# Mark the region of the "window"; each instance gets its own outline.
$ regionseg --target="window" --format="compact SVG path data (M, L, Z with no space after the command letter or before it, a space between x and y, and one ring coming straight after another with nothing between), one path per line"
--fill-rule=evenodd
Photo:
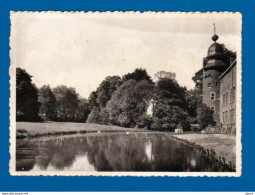
M226 111L225 116L226 114L225 122L229 121L228 120L228 111Z
M215 107L213 106L212 105L211 109L214 115L215 111Z
M215 93L213 92L211 92L210 100L212 101L215 100Z
M223 103L221 104L225 105L225 94L223 94Z
M208 83L208 87L211 88L211 83Z

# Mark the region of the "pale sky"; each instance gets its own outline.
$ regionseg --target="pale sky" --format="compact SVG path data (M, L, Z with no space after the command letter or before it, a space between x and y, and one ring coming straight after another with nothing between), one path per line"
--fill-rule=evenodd
M66 85L69 87L75 87L77 92L83 97L87 98L92 91L96 89L103 79L108 76L118 75L121 76L129 72L133 72L136 68L145 68L150 76L154 79L154 74L162 70L176 73L177 79L180 85L185 86L189 89L195 87L192 78L195 72L199 70L202 66L203 57L207 55L208 48L213 42L211 38L213 34L213 23L216 23L216 32L219 37L218 43L223 43L230 49L236 51L241 51L241 15L226 13L202 14L166 13L162 14L148 13L113 13L74 13L66 12L65 14L58 12L45 13L21 12L11 13L11 64L17 67L24 68L29 74L33 76L32 80L38 88L45 84L49 84L52 88L61 85Z

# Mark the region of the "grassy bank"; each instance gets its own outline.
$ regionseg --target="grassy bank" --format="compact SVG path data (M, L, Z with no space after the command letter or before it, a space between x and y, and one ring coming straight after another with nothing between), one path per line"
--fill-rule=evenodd
M83 123L61 122L46 122L42 123L28 122L17 122L16 125L17 133L16 138L33 137L51 135L58 135L71 134L80 133L95 132L99 131L103 132L134 131L143 131L136 129L126 128L115 126L101 125L97 124Z
M177 137L177 138L184 139L190 142L194 142L199 145L205 148L206 149L213 149L215 152L217 157L221 156L225 158L226 162L231 162L232 165L236 165L236 137L231 135L217 134L180 134L178 135L173 135Z

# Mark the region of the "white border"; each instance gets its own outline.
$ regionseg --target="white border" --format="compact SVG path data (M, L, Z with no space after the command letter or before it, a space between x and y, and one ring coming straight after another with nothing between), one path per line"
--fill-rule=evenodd
M236 172L80 172L74 172L69 171L65 172L51 171L32 171L34 172L24 171L20 172L15 170L16 164L16 157L15 153L16 143L16 67L14 67L12 60L11 60L10 64L11 64L9 71L10 77L10 97L9 101L10 111L10 155L11 157L9 165L9 171L11 175L30 176L37 176L41 175L46 176L56 176L54 175L63 176L144 176L148 177L151 176L165 176L192 177L196 176L221 177L227 176L228 177L240 177L242 172L242 159L241 161L242 156L241 149L242 151L241 137L242 121L241 114L242 110L241 106L242 92L241 88L242 88L241 74L242 70L241 47L241 38L240 36L239 46L237 52L237 84L236 89L237 93L236 100L236 163ZM109 15L117 15L122 18L131 14L141 15L144 17L148 17L152 16L155 17L164 15L164 17L168 17L174 15L181 15L189 17L190 14L206 14L211 15L216 14L229 15L227 14L235 15L236 19L240 21L241 28L242 24L242 16L240 12L203 12L205 13L199 12L142 12L144 13L136 12L70 12L51 11L39 12L16 12L10 11L10 20L13 14L20 14L24 13L29 14L45 14L49 13L66 14L74 14L79 15L83 14L92 15L98 15L102 14ZM14 54L15 46L14 48L16 36L11 27L10 40L10 59L12 59Z

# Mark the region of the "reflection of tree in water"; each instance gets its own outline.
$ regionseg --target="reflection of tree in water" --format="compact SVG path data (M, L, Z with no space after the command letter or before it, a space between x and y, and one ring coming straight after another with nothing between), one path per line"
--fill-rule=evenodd
M87 156L89 163L94 166L97 171L177 171L221 171L217 165L212 163L209 159L204 157L200 153L189 147L179 143L163 135L153 134L118 134L108 133L110 134L87 135L76 137L63 137L56 139L44 141L35 141L37 142L28 141L24 144L17 144L17 170L31 170L35 164L45 171L49 165L58 170L70 167L74 162L78 156ZM87 170L85 166L83 170Z
M177 172L186 171L220 171L218 165L213 163L212 161L204 156L203 156L197 151L192 148L181 143L173 139L170 139L164 136L161 136L155 135L153 141L152 148L152 152L154 156L154 166L156 166L152 169L155 171L173 171Z
M35 144L28 142L21 142L17 141L16 144L16 171L24 171L32 169L34 165L36 162L36 157L38 154L38 150Z
M142 142L137 134L132 134L128 135L110 135L102 137L88 137L90 143L91 149L89 147L88 156L90 163L94 165L98 171L139 171L148 170L149 166L145 152L144 142ZM93 147L93 145L97 145L97 147Z

